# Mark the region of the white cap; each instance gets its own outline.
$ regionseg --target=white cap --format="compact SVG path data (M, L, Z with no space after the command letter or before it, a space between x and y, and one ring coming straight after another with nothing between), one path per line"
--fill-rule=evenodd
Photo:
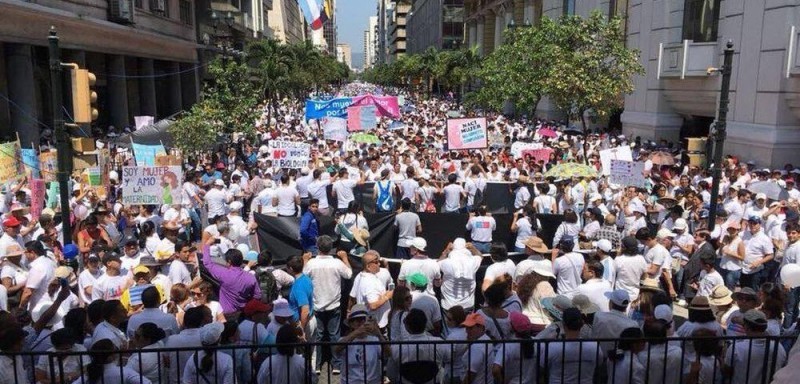
M310 169L307 167L302 167L300 173L303 175L308 175L310 173Z
M116 171L112 170L109 173L109 179L112 180L118 181L119 179L118 173Z
M673 238L677 236L676 234L665 228L661 228L657 233L657 238L660 239L671 237Z
M613 291L604 293L604 296L610 300L614 304L617 306L626 306L630 303L630 299L629 295L626 291L621 289L618 289Z
M229 204L229 209L232 211L238 211L242 209L243 207L243 203L239 201L234 201Z
M755 197L755 200L766 200L767 197L766 196L764 193L757 193Z
M686 230L688 226L688 225L685 219L681 218L677 218L679 219L675 220L674 227L674 229L681 230Z
M672 308L666 304L662 304L655 307L654 312L654 318L665 321L665 322L670 323L673 321L673 313Z
M420 237L416 237L412 239L411 243L411 247L415 248L420 251L424 251L427 245L427 241L424 238Z
M600 194L596 193L595 193L590 196L589 201L592 202L600 200L604 199L603 198Z
M465 239L461 238L456 238L453 242L453 250L462 250L466 249L466 243Z
M612 243L607 239L601 239L594 243L595 247L600 250L606 253L610 252L613 248Z
M213 322L206 325L201 328L201 343L206 346L213 345L219 342L221 336L224 329L223 323L217 322Z
M216 179L214 182L215 187L216 186L220 186L224 187L225 185L224 181L220 179Z

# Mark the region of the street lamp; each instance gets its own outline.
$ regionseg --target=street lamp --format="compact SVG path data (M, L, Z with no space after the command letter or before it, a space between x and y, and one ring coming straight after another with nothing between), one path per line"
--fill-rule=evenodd
M211 25L213 29L212 35L205 34L203 37L203 42L207 45L212 45L217 49L222 51L223 61L224 63L230 55L237 56L241 55L241 52L233 48L234 42L234 35L232 31L235 21L235 16L233 12L229 11L220 14L215 10L211 10L210 15ZM223 25L228 29L228 32L220 32L220 26Z
M726 136L727 117L729 100L730 85L732 70L732 62L734 51L733 46L733 42L729 40L724 51L724 59L722 68L708 68L707 74L721 73L722 77L718 110L718 117L712 135L714 143L713 157L714 155L710 206L710 210L708 218L708 231L713 231L715 226L715 220L718 206L717 202L718 198L720 181L722 173L722 155L724 143Z

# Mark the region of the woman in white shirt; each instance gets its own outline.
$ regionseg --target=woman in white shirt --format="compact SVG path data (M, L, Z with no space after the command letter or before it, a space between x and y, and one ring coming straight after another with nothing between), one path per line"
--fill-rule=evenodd
M267 384L302 384L307 382L305 366L305 360L302 355L296 352L294 347L281 346L277 348L277 354L270 355L262 364L257 375L257 382ZM295 344L301 342L297 335L294 325L288 324L280 328L276 336L276 343L284 345L289 344Z
M562 239L568 237L572 238L576 248L577 249L579 243L578 241L578 237L581 231L580 225L578 223L578 216L573 210L567 209L564 213L564 220L558 227L554 236L552 244L559 244ZM554 253L558 251L554 249Z
M159 383L162 375L166 376L167 370L161 364L160 354L157 352L145 352L145 350L151 350L164 348L164 344L162 340L166 337L165 331L153 323L150 322L141 324L134 334L132 342L132 349L139 349L139 351L132 354L127 363L126 368L131 370L145 377L152 382Z
M722 239L719 251L721 259L719 272L722 274L725 285L729 290L733 291L741 275L742 265L745 255L745 246L739 233L741 225L739 221L733 221L727 224L727 233Z
M148 220L141 224L139 237L140 241L140 248L143 248L147 254L151 255L155 255L156 250L158 246L161 242L161 239L156 232L155 224L151 221Z
M90 350L91 361L87 366L85 375L75 380L73 384L98 384L103 383L136 384L151 384L150 380L134 371L126 367L119 367L120 357L118 353L118 348L108 339L101 339L93 344Z
M218 384L231 384L235 383L233 365L233 359L227 354L222 351L206 348L191 355L187 362L183 372L182 381L183 384L192 384L208 382ZM201 343L203 347L213 347L218 345L223 331L225 327L223 323L217 322L213 322L202 327L200 332L201 336Z
M557 210L557 206L555 198L549 195L550 188L549 184L544 183L536 186L539 191L539 195L533 200L533 206L537 213L544 214L554 214Z
M520 278L517 282L517 292L523 305L523 312L529 319L537 331L540 331L553 322L541 302L543 298L551 298L556 296L552 285L548 280L554 278L552 272L546 271L542 268L535 268Z
M511 225L511 231L516 232L515 249L516 252L525 253L525 242L532 236L536 236L540 224L536 218L535 213L531 207L526 206L520 211L515 213Z
M216 321L222 323L226 322L221 305L218 301L211 300L212 288L213 288L209 282L203 281L190 291L193 301L187 307L187 308L197 307L203 305L207 306L210 310L212 314L212 318Z
M339 217L337 224L334 229L336 234L340 235L340 241L339 248L344 251L348 252L356 245L354 241L351 241L353 231L357 228L369 231L369 226L367 221L363 214L363 210L357 201L352 201L348 204L347 213ZM345 232L344 230L349 231L349 237Z
M436 194L441 192L439 188L431 184L429 176L425 175L421 180L421 185L417 188L416 195L416 200L418 211L434 213L437 211L433 201Z

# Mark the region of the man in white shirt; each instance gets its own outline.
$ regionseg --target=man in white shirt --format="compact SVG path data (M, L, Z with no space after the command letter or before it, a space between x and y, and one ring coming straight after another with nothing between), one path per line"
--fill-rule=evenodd
M416 237L411 241L410 252L412 258L404 261L401 265L399 273L397 277L398 285L402 286L406 284L407 278L415 273L421 273L433 284L428 284L427 293L434 295L434 286L441 286L441 272L439 264L436 260L430 259L427 255L423 253L427 245L426 239L420 237Z
M694 288L697 290L697 295L702 296L709 297L715 288L721 285L724 285L724 281L721 275L715 270L714 266L716 261L716 256L712 253L703 253L700 257L700 261L702 269L699 276L699 282L695 284Z
M377 274L381 273L379 254L373 250L369 250L362 257L364 269L357 277L354 282L352 295L355 299L356 304L363 304L369 309L371 316L377 321L379 328L385 328L388 324L388 319L390 310L393 291L386 289L386 285Z
M596 253L595 258L603 265L603 270L602 279L608 282L610 286L613 286L616 278L616 272L614 260L610 255L612 254L616 254L616 250L614 249L611 241L607 239L601 239L596 242Z
M330 177L327 177L325 170L320 168L313 171L313 181L308 186L309 195L311 199L317 199L319 202L318 209L320 215L329 216L331 212L327 196L327 186L331 184L332 181ZM334 175L334 181L337 179Z
M622 289L618 289L605 294L609 301L607 312L599 312L595 314L594 320L591 333L591 338L606 339L612 339L619 338L622 331L628 328L638 328L639 326L637 322L629 318L626 314L628 306L630 303L628 292ZM603 351L607 353L616 346L614 342L603 342L601 345Z
M141 300L144 308L139 312L134 314L128 319L126 335L129 339L132 339L136 330L144 323L155 323L160 329L164 330L167 336L177 334L180 330L176 320L175 316L164 312L159 309L161 298L156 286L150 286L141 292Z
M20 302L20 307L33 310L47 292L48 287L54 276L56 267L55 261L46 256L46 252L42 243L37 241L29 245L25 251L25 255L28 261L28 265L29 269L26 283L21 295Z
M466 229L470 231L470 235L473 244L483 254L488 253L492 242L492 234L496 227L496 221L487 210L485 206L479 206L474 213L470 212L470 217L466 225Z
M276 191L271 204L276 208L278 216L285 217L292 217L297 216L296 206L300 205L300 196L296 188L290 185L291 180L289 174L283 174L281 177L281 186Z
M492 372L493 363L495 360L495 348L490 342L491 340L486 331L485 319L479 313L474 313L467 316L465 320L461 325L466 328L467 340L472 342L469 347L469 351L465 352L466 366L466 376L463 383L476 384L490 384L494 383ZM502 350L502 343L498 348Z
M191 259L194 255L194 248L189 243L179 239L175 246L175 256L169 267L169 272L168 277L172 285L181 283L187 286L192 282L192 277L186 265L186 263L191 261Z
M471 244L467 244L463 238L457 238L447 246L439 260L440 268L442 272L441 307L448 311L452 306L461 305L468 313L475 307L475 299L474 295L476 286L475 275L482 262L482 257L479 251Z
M584 260L583 255L573 251L574 247L574 240L569 237L565 237L559 242L558 247L562 254L553 261L553 271L556 277L557 289L557 293L565 296L571 299L581 282L581 274L583 270Z
M661 286L665 288L672 298L676 297L677 295L673 286L671 274L672 266L672 258L667 247L672 245L672 239L677 235L666 228L660 229L654 238L647 228L642 228L637 233L636 237L647 249L644 258L649 263L647 273L649 277L659 280Z
M231 201L230 197L224 189L225 183L220 179L216 179L213 184L213 187L205 194L204 199L206 203L208 211L208 217L212 217L225 216L227 203Z
M639 285L641 280L647 272L648 264L643 256L639 253L638 249L639 243L634 237L629 236L624 238L623 237L621 254L614 259L616 274L616 278L613 287L618 290L621 289L628 293L630 302L639 296Z
M119 328L127 318L127 312L119 300L108 300L102 305L103 321L95 327L91 339L90 346L102 339L108 339L118 348L123 350L128 348L128 339L123 331Z
M333 241L328 235L322 235L317 240L318 255L305 263L303 273L311 279L313 287L314 315L317 321L317 326L313 340L317 342L326 341L335 341L339 339L339 325L341 321L341 284L343 279L349 279L353 276L347 254L341 250L337 255L338 260L329 254L333 248ZM321 370L322 362L322 348L318 345L316 367ZM339 358L334 355L332 365L334 370L341 370Z
M200 348L202 345L201 332L201 327L212 322L212 317L210 309L206 306L200 306L187 309L184 315L184 329L177 334L168 337L165 342L165 348ZM169 383L174 384L178 384L182 382L177 378L182 377L186 365L194 350L187 350L176 352L165 352L164 355L170 362L169 369Z
M332 190L332 195L336 198L337 204L336 214L342 214L346 213L348 207L351 202L355 200L354 192L354 188L360 185L363 185L365 181L365 177L363 173L360 173L358 179L353 179L349 177L349 172L348 168L343 168L339 170L339 178L333 183Z
M767 236L761 228L762 219L756 216L748 218L748 230L743 233L742 238L745 245L745 257L742 264L742 274L740 280L740 287L750 287L757 291L760 287L762 283L768 279L767 272L763 265L774 258L774 246L771 239Z
M608 311L608 298L605 294L612 291L612 287L610 283L602 278L604 272L604 268L602 264L595 260L589 260L584 265L582 273L583 283L576 289L575 294L582 294L588 297L590 302L596 305L601 312Z

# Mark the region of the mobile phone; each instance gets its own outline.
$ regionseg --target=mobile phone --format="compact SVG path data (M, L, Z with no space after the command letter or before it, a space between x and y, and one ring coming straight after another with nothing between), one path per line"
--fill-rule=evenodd
M388 290L393 291L395 288L395 284L394 282L390 282L388 285Z
M221 243L221 239L218 238L214 240L214 244L219 244Z
M68 280L65 278L59 278L58 280L61 287L63 288L67 288L69 284Z

